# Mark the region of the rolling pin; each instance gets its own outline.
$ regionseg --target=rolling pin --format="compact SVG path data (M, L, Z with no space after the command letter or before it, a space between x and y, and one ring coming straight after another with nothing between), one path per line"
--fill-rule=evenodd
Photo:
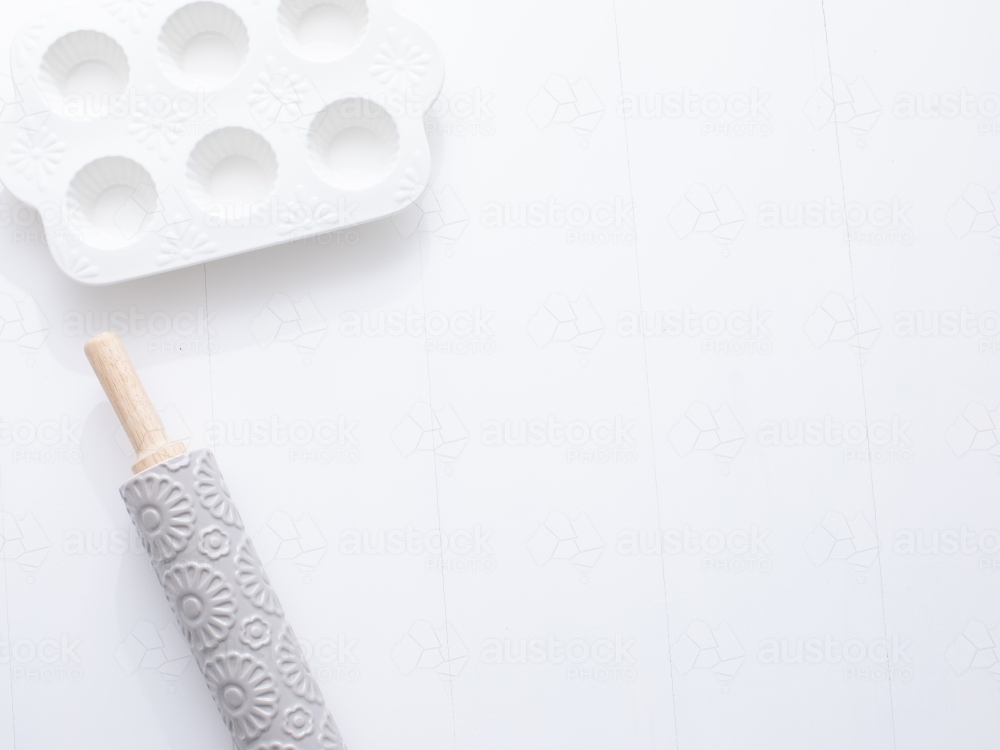
M345 750L342 738L260 560L211 451L186 451L183 443L170 441L118 335L103 332L85 343L86 354L137 455L132 476L119 490L177 621L204 676L213 698L238 750Z

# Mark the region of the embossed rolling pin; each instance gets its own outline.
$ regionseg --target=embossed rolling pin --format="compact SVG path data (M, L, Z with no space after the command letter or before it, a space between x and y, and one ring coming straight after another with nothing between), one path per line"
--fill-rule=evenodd
M137 454L133 477L119 489L170 605L236 745L241 750L344 750L339 732L250 539L210 450L185 451L183 443L170 442L118 335L104 332L86 342L85 352Z

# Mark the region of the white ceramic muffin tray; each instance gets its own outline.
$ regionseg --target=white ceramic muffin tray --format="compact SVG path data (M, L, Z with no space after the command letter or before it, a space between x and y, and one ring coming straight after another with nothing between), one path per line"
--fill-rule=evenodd
M72 278L88 284L112 283L340 229L389 215L411 204L424 189L430 173L430 157L423 119L443 83L443 62L431 38L412 22L396 13L388 0L237 0L189 2L182 0L95 0L38 17L17 34L10 57L18 106L4 108L0 131L0 180L15 195L38 210L56 263Z

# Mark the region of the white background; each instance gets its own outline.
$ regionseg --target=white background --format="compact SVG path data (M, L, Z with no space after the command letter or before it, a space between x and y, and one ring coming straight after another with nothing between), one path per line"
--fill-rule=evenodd
M228 748L228 736L197 670L176 640L169 608L142 554L120 543L130 524L116 489L129 475L130 455L81 348L106 313L136 313L123 338L174 435L213 448L350 748L982 748L995 746L1000 647L1000 513L994 425L1000 418L1000 254L990 231L999 219L1000 90L995 55L1000 9L990 3L736 2L404 2L401 7L435 36L447 60L444 97L429 125L436 170L419 228L387 220L317 242L300 242L104 289L76 285L56 270L38 230L9 220L17 199L1 193L0 278L4 291L0 452L0 747ZM516 212L551 202L591 216L576 228L557 212L537 226L517 226ZM378 332L378 316L398 312L415 320L409 333ZM18 344L17 315L35 305L45 321ZM517 445L516 432L534 419L547 423L540 444ZM275 339L272 312L298 308ZM395 548L374 543L400 529L411 541ZM258 421L262 445L234 439ZM6 0L8 19L39 11ZM352 336L351 321L368 317L372 327ZM270 422L296 427L297 446ZM627 326L641 311L645 336ZM545 645L519 660L532 638Z

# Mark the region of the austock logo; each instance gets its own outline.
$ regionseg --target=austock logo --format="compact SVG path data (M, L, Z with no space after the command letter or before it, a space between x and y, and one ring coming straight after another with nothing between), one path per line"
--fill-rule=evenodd
M296 300L282 293L275 293L254 319L250 327L251 333L263 349L277 342L293 344L304 356L304 363L309 364L311 355L317 350L327 330L327 323L311 299L307 295L303 295Z
M411 556L425 558L425 570L462 573L467 572L492 572L496 566L494 551L489 542L494 530L485 530L477 523L472 528L444 531L433 529L424 532L408 524L404 527L367 529L346 529L340 534L339 553L346 555Z
M758 206L757 224L762 228L824 228L843 229L846 240L853 245L910 245L914 240L913 225L908 215L913 202L906 202L895 196L888 200L869 203L851 202L845 205L827 195L823 200L788 202L765 202Z
M275 198L264 201L206 201L205 206L205 216L204 223L206 227L237 227L260 228L274 226L290 241L323 231L330 232L359 222L357 214L362 204L355 202L349 203L342 197L335 203L320 201L318 197L297 196L286 200ZM354 229L344 235L344 244L355 245L360 238ZM333 244L333 239L323 240L321 244Z
M470 654L451 623L438 627L425 620L416 620L391 651L391 658L404 676L409 675L417 670L431 670L442 680L446 691L450 691L453 683L468 660Z
M630 464L637 460L636 442L631 432L635 426L635 420L627 420L619 414L612 419L560 421L550 414L547 418L494 420L488 420L483 423L480 438L481 444L489 447L532 448L550 447L565 448L567 462L598 465L623 463Z
M1000 681L1000 626L991 629L980 621L970 621L963 631L947 649L945 655L947 660L957 675L962 675L974 670L983 670L992 676L994 680Z
M748 529L734 529L726 531L713 529L702 532L686 524L683 528L661 529L624 529L619 532L616 543L616 552L621 555L684 555L701 558L701 568L703 572L735 573L770 572L773 566L770 549L768 543L769 529L761 530L755 523Z
M477 86L472 92L444 92L436 98L429 108L425 106L425 102L420 102L421 110L409 106L409 111L421 114L425 108L427 117L426 126L428 134L438 133L444 136L493 136L496 131L495 117L490 104L495 94L484 92ZM391 113L400 107L393 107L392 94L387 99L385 109ZM403 96L399 93L396 98ZM384 97L376 97L380 100Z
M483 640L480 656L483 665L541 665L566 666L566 679L573 682L600 683L633 682L636 678L636 661L630 652L637 639L620 633L610 637L562 639L551 633L544 637L490 638Z
M303 419L287 420L277 415L252 419L234 420L216 420L206 424L203 441L209 447L221 445L253 447L274 446L288 449L287 455L290 462L325 465L340 464L356 464L360 459L360 441L356 433L360 422L342 414L315 421Z
M990 193L983 185L971 184L946 214L946 222L956 238L962 239L971 234L985 234L992 238L994 242L1000 243L1000 191Z
M766 324L772 312L760 310L756 305L745 311L699 311L686 306L679 310L627 311L619 314L615 332L622 337L642 336L647 337L688 337L701 340L701 353L740 355L745 354L769 354L772 350L771 333Z
M61 95L60 116L67 119L83 121L101 117L124 119L133 119L139 122L152 121L151 126L169 130L164 134L175 138L192 134L202 134L215 129L218 117L213 107L213 101L219 95L200 89L170 95L150 89L143 91L131 87L120 93L91 93L71 92Z
M990 92L979 94L971 92L963 86L959 91L915 92L903 92L896 95L893 102L893 116L898 119L909 120L919 119L972 120L979 119L978 132L979 136L990 135L997 135L1000 129L996 120L1000 114L1000 94Z
M477 353L490 354L495 352L495 336L490 323L494 313L476 305L472 309L447 312L438 310L424 311L417 309L411 305L402 310L347 311L341 314L338 331L341 336L349 338L409 337L423 338L428 352L443 354L470 354Z
M560 511L553 511L527 541L528 552L539 566L544 566L553 561L564 561L570 563L578 572L583 583L587 582L591 571L596 564L604 549L604 542L587 515L582 513L574 519Z
M126 675L131 675L141 670L156 672L168 683L171 693L175 688L175 683L188 667L192 660L190 648L174 622L170 621L161 629L148 620L139 620L115 651L115 659Z
M47 556L51 546L49 540L33 515L28 513L18 518L9 512L3 511L0 515L0 561L16 564L25 575L29 583L34 582L37 572Z
M538 129L543 130L553 125L568 125L581 139L580 144L585 148L588 144L587 139L596 129L604 113L604 106L588 80L582 75L574 82L561 75L553 74L527 105L527 113Z
M725 95L717 93L697 93L686 87L680 92L626 92L618 99L618 114L619 118L642 119L688 119L701 121L700 132L705 135L739 136L770 135L773 128L766 105L771 93L761 93L755 86L746 92L737 92Z
M430 452L446 466L450 466L458 458L468 441L468 433L454 409L448 403L439 410L435 410L428 402L417 402L391 433L391 440L403 456L407 457L417 452Z
M126 528L73 529L67 530L60 546L60 551L65 555L122 555L131 554L145 557L145 552L140 538L133 525Z
M722 246L726 255L745 223L746 216L730 189L724 185L716 192L704 185L696 184L691 186L685 195L671 211L668 217L669 222L681 240L686 239L693 234L702 233L709 234Z
M824 636L768 638L759 641L757 660L764 665L827 666L842 667L844 681L865 682L910 681L914 678L913 661L908 652L912 642L896 633L887 636L870 639L860 638L836 638L827 632Z
M910 464L915 460L909 433L912 423L894 415L887 419L838 421L829 415L823 417L799 419L767 420L759 425L757 437L758 444L765 447L818 447L823 446L839 448L844 461L884 464Z
M1000 312L991 310L976 312L963 305L959 309L918 311L898 311L893 319L892 332L894 336L902 338L951 338L956 337L979 338L978 349L980 354L995 354L1000 352Z
M12 421L0 420L0 447L9 447L11 457L16 464L49 465L59 463L79 464L83 458L81 447L81 434L83 423L68 416L64 415L57 418L38 420L18 420Z
M671 430L668 437L673 447L682 458L694 452L707 452L714 456L721 464L728 465L733 461L745 442L746 435L730 408L724 404L715 410L703 403L697 402L692 404Z
M355 682L361 678L360 659L356 651L360 646L359 639L341 633L334 636L324 637L314 641L299 638L299 643L306 660L311 663L313 672L317 679L323 682L338 681Z
M81 657L76 653L82 641L64 632L55 637L31 638L22 638L11 641L0 641L0 665L9 665L10 680L48 683L59 681L78 682L84 678Z
M863 514L859 513L852 519L848 519L841 513L831 510L807 538L804 545L806 552L817 567L829 563L844 563L850 566L857 576L858 583L863 583L870 569L876 561L879 553L877 536Z
M858 76L853 83L839 76L834 76L825 80L806 103L804 109L806 115L815 128L819 129L830 125L845 126L855 135L859 148L865 145L865 138L874 126L881 112L882 106L862 76Z
M957 457L961 457L972 451L984 451L996 461L1000 461L1000 407L991 411L981 403L971 402L948 430L945 436L947 442Z
M413 203L393 215L391 219L393 225L403 239L417 234L432 237L442 245L447 255L451 255L459 239L465 231L469 221L469 215L450 186L445 186L438 188L429 188L423 191Z
M943 555L952 556L961 555L970 557L978 556L978 571L988 573L1000 572L1000 531L993 529L986 529L979 532L963 523L958 528L908 529L897 530L893 538L892 548L893 554L901 556L935 556Z
M46 339L50 330L50 325L35 301L30 295L0 292L0 342L15 343L28 358L28 364L34 364L34 357Z
M729 624L724 622L714 629L706 622L695 620L689 626L681 638L671 646L671 663L680 675L685 675L694 670L708 670L715 675L722 684L723 691L728 692L733 680L746 658L746 653Z
M310 583L313 576L328 548L327 542L315 520L307 513L296 518L284 511L275 511L264 528L253 537L254 544L262 563L266 566L279 562L291 563L299 570L305 583Z
M635 245L634 207L632 202L621 197L594 203L579 201L564 203L551 196L546 199L523 202L488 202L483 205L480 220L481 225L488 229L506 228L510 229L523 228L539 229L546 228L563 230L567 244L584 246Z
M218 353L218 342L212 339L216 332L212 327L212 320L216 314L202 306L173 313L163 311L141 312L133 305L127 310L71 311L64 314L61 332L65 337L89 337L104 331L144 340L149 353L172 353L185 354Z
M527 328L529 335L540 349L552 344L565 344L570 346L581 355L581 364L586 365L589 361L587 357L597 345L604 331L604 325L600 317L587 297L581 294L575 301L563 294L552 293L529 321Z
M853 300L836 293L829 293L805 322L805 333L814 346L818 348L831 344L844 344L856 353L861 361L873 345L881 329L881 325L867 301L860 296Z

